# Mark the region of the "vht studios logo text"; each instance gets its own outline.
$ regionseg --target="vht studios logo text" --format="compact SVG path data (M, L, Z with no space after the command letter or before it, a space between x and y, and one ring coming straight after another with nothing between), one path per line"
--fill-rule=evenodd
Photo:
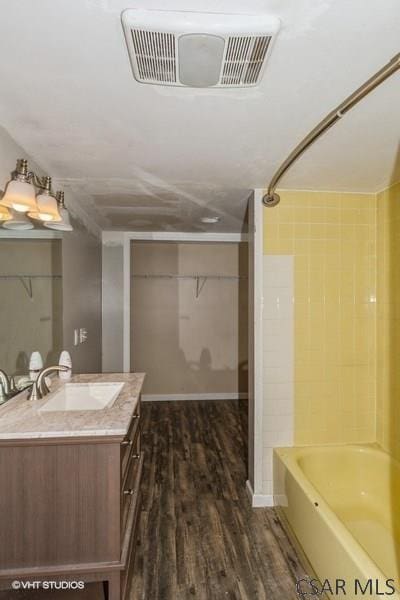
M83 590L85 587L85 583L82 581L50 581L34 580L30 581L26 580L14 580L11 585L12 590L37 590L41 589L48 590Z
M298 596L304 599L321 596L324 594L328 594L339 597L343 596L372 597L374 598L379 597L391 596L396 593L395 582L393 579L384 580L374 579L360 580L356 579L350 581L342 579L329 580L327 579L320 582L316 579L306 577L296 581L296 588Z

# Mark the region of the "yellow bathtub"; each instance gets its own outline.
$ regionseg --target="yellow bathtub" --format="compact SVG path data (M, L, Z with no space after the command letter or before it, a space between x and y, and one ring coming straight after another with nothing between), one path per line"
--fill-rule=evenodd
M334 598L346 598L350 600L391 598L400 600L400 489L400 464L376 446L349 445L276 449L274 453L274 476L275 504L280 506L289 525L305 553L328 596ZM301 582L298 588L305 593L303 597L309 599L317 592L309 582Z

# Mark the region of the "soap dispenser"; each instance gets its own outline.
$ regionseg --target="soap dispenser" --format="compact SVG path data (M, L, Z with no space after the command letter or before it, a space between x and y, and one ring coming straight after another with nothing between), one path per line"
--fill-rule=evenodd
M61 352L59 360L59 364L60 366L64 366L68 368L68 370L59 372L59 378L64 381L67 381L71 379L72 373L72 361L69 352L65 350Z

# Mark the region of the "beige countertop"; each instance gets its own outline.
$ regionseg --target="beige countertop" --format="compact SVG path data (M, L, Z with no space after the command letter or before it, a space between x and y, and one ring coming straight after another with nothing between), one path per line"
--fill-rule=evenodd
M50 394L41 400L29 401L27 392L23 392L0 406L0 440L45 438L68 437L114 436L121 437L126 435L133 414L137 405L145 376L143 373L109 373L105 374L85 374L73 376L70 382L75 383L104 382L124 382L124 386L112 406L101 410L41 412L40 408L51 398L51 394L64 384L56 377L53 381Z

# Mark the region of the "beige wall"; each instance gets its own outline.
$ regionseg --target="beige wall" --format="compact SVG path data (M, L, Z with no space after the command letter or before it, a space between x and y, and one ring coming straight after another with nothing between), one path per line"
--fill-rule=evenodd
M102 248L102 337L103 341L102 348L102 368L103 372L120 372L124 370L123 342L124 320L124 278L123 274L124 266L124 251L122 242L112 244L104 244Z
M48 363L57 359L62 345L62 305L61 256L61 242L57 240L0 239L0 297L1 301L0 320L0 367L10 374L27 375L30 354L36 349L40 352L44 361ZM36 275L31 279L25 278L19 279L17 275Z
M64 346L71 354L74 372L79 373L101 372L102 316L101 312L102 308L101 284L102 286L101 241L90 233L78 222L74 221L74 231L63 236L62 247L63 293L63 322ZM86 328L88 333L87 341L77 346L73 345L74 328Z
M29 158L29 168L41 174L43 174L36 163L31 159L28 156L24 149L20 146L17 143L3 127L0 127L0 190L4 190L5 185L10 178L10 174L15 168L17 159L22 158Z
M192 279L160 278L139 279L133 277L131 295L131 370L147 372L145 392L149 394L190 394L247 392L247 280L228 279L214 280L208 278L196 298L196 281ZM221 274L235 276L247 276L247 248L246 244L220 243L181 243L133 242L132 247L132 275L143 274Z

